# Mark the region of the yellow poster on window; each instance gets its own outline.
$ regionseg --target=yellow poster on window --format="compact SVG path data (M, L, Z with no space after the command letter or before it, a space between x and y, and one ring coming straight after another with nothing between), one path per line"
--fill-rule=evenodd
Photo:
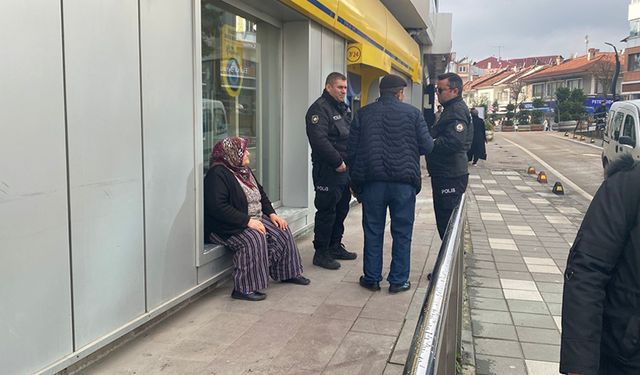
M237 97L241 91L243 78L242 70L243 54L243 45L241 41L236 40L236 33L233 26L224 24L221 28L221 68L222 85L230 97Z

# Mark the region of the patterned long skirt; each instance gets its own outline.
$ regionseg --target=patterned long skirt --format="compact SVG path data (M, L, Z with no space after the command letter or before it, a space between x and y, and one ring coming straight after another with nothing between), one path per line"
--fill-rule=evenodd
M234 265L233 276L235 290L245 293L249 293L258 290L264 289L268 287L269 276L276 281L290 279L301 275L303 271L299 251L289 227L283 231L275 226L267 216L263 215L262 222L268 232L264 235L255 230L247 228L242 232L232 236L225 240L215 234L210 234L210 240L214 243L225 245L234 252L233 261Z

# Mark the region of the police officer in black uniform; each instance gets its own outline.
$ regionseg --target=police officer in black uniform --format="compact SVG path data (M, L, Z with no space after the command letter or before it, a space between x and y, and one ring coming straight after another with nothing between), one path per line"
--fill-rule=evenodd
M347 83L346 78L342 73L333 72L327 76L323 94L309 108L306 115L306 131L312 151L312 172L315 191L315 197L314 204L316 208L313 245L315 249L313 264L328 269L340 269L340 263L335 259L350 260L358 257L355 253L347 251L341 242L344 231L344 221L348 213L351 196L349 188L349 176L345 162L349 135L349 129L352 117L351 111L344 101L347 90Z
M440 237L444 237L449 219L454 209L459 202L466 189L468 181L468 167L467 152L470 148L473 138L473 129L468 108L462 98L462 88L463 84L461 79L456 73L446 73L438 76L437 88L438 98L444 109L439 119L431 130L434 146L432 153L427 157L427 166L431 179L435 212L438 230Z

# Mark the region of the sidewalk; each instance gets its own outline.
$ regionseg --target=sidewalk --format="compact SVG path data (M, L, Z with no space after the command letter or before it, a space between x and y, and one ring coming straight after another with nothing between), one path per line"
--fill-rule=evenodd
M549 175L549 184L539 184L533 175L526 175L526 169L530 164L540 170L540 166L518 149L497 137L496 141L488 145L489 161L470 170L468 217L471 234L471 248L466 255L466 276L471 314L472 337L466 336L466 341L473 340L473 345L465 344L466 356L476 367L477 374L524 374L535 375L558 374L559 368L561 310L563 274L568 252L589 202L578 194L569 192L564 197L551 194L555 176Z
M97 363L83 370L85 374L316 374L401 374L428 282L426 277L435 262L440 243L435 227L429 179L425 178L417 201L416 220L413 238L411 280L412 288L409 292L392 295L388 293L388 283L383 280L381 292L371 292L357 285L362 271L362 250L361 205L353 206L347 220L344 242L347 248L360 254L356 261L341 261L342 267L335 272L312 266L313 251L310 234L298 240L306 275L313 281L308 287L273 282L266 291L268 299L254 303L230 299L232 284L228 282L122 346ZM390 264L391 236L387 233L385 240L385 278Z

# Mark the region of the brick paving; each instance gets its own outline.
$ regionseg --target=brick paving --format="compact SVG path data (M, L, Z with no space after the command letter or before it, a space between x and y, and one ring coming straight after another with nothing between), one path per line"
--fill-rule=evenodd
M360 287L362 235L360 206L354 206L347 220L345 245L361 254L357 261L343 261L340 271L327 271L311 265L312 251L310 235L298 239L306 275L313 280L309 287L273 283L267 290L268 300L256 303L233 300L229 297L232 286L227 282L149 329L128 340L103 359L79 373L95 374L401 374L428 282L426 276L432 269L440 244L435 227L429 178L424 178L422 191L418 197L412 254L411 292L389 295L385 281L381 292L371 292ZM541 185L525 169L530 165L540 167L525 154L499 137L487 146L490 160L470 169L465 247L466 321L463 333L463 374L518 374L541 375L558 374L562 280L567 254L588 203L583 197L568 191L566 196L555 196L550 190L556 178L549 174L549 184ZM390 237L387 232L385 239L385 273L390 263Z
M345 246L360 255L356 261L341 261L342 267L335 272L312 266L311 234L297 240L303 260L305 275L313 281L306 287L274 282L266 289L267 299L258 303L230 299L232 285L228 282L126 343L103 359L79 372L89 374L208 374L214 375L263 374L401 374L403 369L428 284L427 275L432 270L440 244L434 219L429 179L425 178L422 191L417 198L416 221L414 230L410 279L412 286L411 291L394 295L388 293L388 282L382 281L382 291L372 292L359 286L357 281L362 273L362 214L360 205L353 206L346 222ZM384 277L388 271L390 262L391 238L387 229L384 247Z
M582 196L568 192L563 196L552 195L551 188L556 179L550 174L548 184L539 184L533 175L525 174L528 166L540 167L525 154L498 137L496 142L488 145L489 160L470 170L468 215L471 243L466 252L466 279L470 318L464 340L466 372L479 374L542 375L558 373L563 272L569 250L588 204Z

